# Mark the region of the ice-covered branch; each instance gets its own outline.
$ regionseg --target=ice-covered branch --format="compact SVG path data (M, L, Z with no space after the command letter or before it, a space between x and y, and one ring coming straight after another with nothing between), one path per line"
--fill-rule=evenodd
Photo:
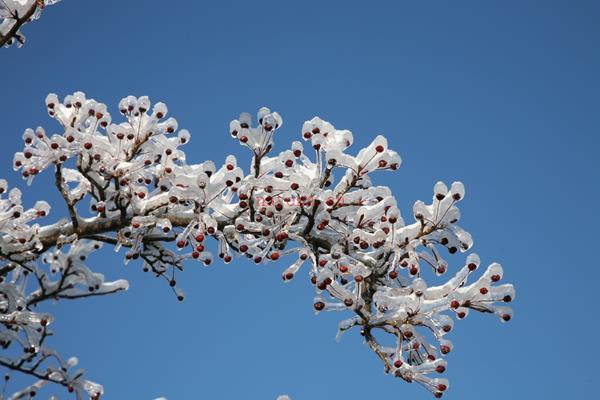
M23 25L39 18L43 10L46 6L54 4L61 0L0 0L0 47L8 47L16 43L20 48L25 42L25 37L20 30Z
M5 262L0 270L8 279L4 288L22 303L11 312L28 313L44 300L76 298L113 293L128 288L125 281L108 282L87 267L88 255L103 244L124 250L124 262L141 261L144 270L165 279L180 301L185 299L176 278L187 262L213 263L209 237L216 241L217 255L227 264L237 255L261 265L288 256L296 259L282 273L283 281L290 282L304 265L317 292L313 303L316 311L347 311L350 317L340 323L339 334L358 326L369 348L381 359L385 371L408 382L419 382L439 398L449 386L448 381L437 376L446 370L445 356L454 348L446 336L453 329L453 316L463 320L470 310L496 314L501 321L508 321L513 314L504 304L515 298L512 285L498 285L504 272L496 262L477 278L472 278L481 263L477 254L471 254L452 278L444 278L452 270L444 254L462 254L472 247L471 235L459 226L458 204L466 195L461 182L435 184L431 203L415 202L412 212L413 223L405 223L389 187L373 185L371 173L396 170L402 161L381 135L354 156L347 152L354 139L350 130L340 130L318 117L304 123L301 134L305 144L295 140L289 149L273 154L273 139L284 123L280 115L266 108L259 109L256 126L247 112L229 124L231 137L252 153L247 175L230 154L219 168L214 162L188 163L182 147L190 141L190 134L167 116L167 106L159 102L153 106L147 97L127 97L118 104L124 122L114 122L105 105L77 92L61 101L53 94L45 99L49 115L62 125L63 133L48 136L42 128L24 131L25 149L14 156L14 167L30 185L43 170L52 169L57 187L69 210L69 218L41 227L32 220L46 216L49 206L41 202L25 213L20 205L20 193L14 188L2 205L0 253ZM76 378L64 376L60 382L83 391ZM94 391L84 390L96 397L103 391L94 385ZM426 276L440 284L428 286Z

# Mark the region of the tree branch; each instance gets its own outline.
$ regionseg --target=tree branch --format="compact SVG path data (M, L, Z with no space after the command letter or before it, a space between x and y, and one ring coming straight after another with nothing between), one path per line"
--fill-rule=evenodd
M25 23L32 17L36 10L38 6L37 0L25 14L21 17L16 16L14 25L11 28L5 35L0 35L0 47L2 47L16 35L21 26Z
M74 202L70 200L68 192L64 185L64 182L62 174L62 164L56 164L55 171L55 185L59 191L66 204L68 209L69 215L71 219L74 231L77 232L79 224L79 219L76 211Z

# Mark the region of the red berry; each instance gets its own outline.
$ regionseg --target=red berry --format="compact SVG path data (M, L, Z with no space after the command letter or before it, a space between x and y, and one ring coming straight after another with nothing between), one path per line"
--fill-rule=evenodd
M395 368L400 368L403 364L402 360L399 360L399 359L393 362L395 363L393 364Z
M280 256L278 252L273 252L270 257L272 261L273 260L274 261L278 260Z
M248 248L248 246L244 244L239 247L240 252L244 253L247 252Z
M480 287L480 292L483 296L484 295L488 293L488 289L486 287L482 287L481 289Z
M198 233L195 238L197 242L203 242L205 238L204 234L200 233Z
M276 239L279 241L283 241L287 239L288 238L288 234L285 232L281 232L277 234Z
M394 270L393 270L389 272L389 275L388 273L390 279L396 279L398 276L398 272Z
M501 279L500 275L493 275L491 278L492 282L497 282Z
M469 263L471 264L468 264L468 268L470 271L474 271L477 267L477 265L473 263Z
M323 302L319 301L317 301L314 305L315 310L320 311L324 309L325 308L325 304Z
M511 316L508 314L503 314L502 317L503 320L507 322L511 319Z
M446 345L442 345L440 348L440 350L443 354L447 354L451 351L450 347Z
M348 267L345 265L341 265L339 268L340 272L345 273L348 271Z
M375 149L378 153L382 153L385 150L383 146L382 145L378 145Z
M186 244L184 240L179 240L177 243L177 247L181 248L185 247L185 243Z
M445 372L446 369L444 365L438 365L436 368L436 372L441 373Z
M450 304L450 307L453 309L457 309L460 305L458 301L456 300L452 300Z

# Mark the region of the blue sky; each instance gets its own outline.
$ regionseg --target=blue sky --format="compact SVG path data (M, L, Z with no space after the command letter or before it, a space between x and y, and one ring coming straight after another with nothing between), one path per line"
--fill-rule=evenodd
M275 145L281 150L300 137L301 122L318 115L354 132L356 151L382 133L405 160L399 172L376 176L374 182L391 186L406 217L415 199L429 199L436 180L463 180L468 194L462 205L463 226L472 233L484 264L499 260L505 268L505 279L516 284L515 319L503 325L496 318L473 314L457 325L451 337L456 348L449 356L450 399L585 398L595 387L597 312L596 283L600 278L595 250L598 221L595 202L599 197L597 158L600 120L600 3L592 1L399 1L395 2L313 1L88 1L64 0L46 11L41 20L24 28L29 41L23 49L1 49L0 117L4 149L1 153L2 176L23 188L24 184L11 169L12 154L22 148L22 130L41 125L54 134L59 128L45 113L44 98L49 91L64 95L80 89L115 111L119 98L132 94L166 102L172 115L193 134L187 149L189 161L222 160L231 152L248 165L251 157L228 137L228 122L242 111L254 112L264 104L281 113L285 121ZM284 286L279 276L286 264L257 267L244 261L201 268L192 264L178 280L189 297L180 305L165 284L143 274L137 265L124 266L109 250L93 257L97 270L113 278L125 277L132 283L129 293L55 305L57 335L50 343L67 355L78 355L90 378L105 384L107 399L149 399L162 395L170 399L273 399L282 392L301 399L431 398L425 390L384 375L380 364L355 331L336 344L334 337L341 314L313 315L313 288L303 276ZM29 204L40 198L58 199L47 173L26 190ZM56 219L65 211L58 205L51 214ZM454 266L462 264L462 256L454 256Z

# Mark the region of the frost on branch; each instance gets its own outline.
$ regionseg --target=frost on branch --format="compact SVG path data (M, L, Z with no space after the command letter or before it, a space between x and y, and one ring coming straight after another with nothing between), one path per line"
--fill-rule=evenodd
M280 115L266 108L259 109L256 126L247 112L229 124L231 138L250 151L252 157L247 174L231 154L221 166L210 160L199 164L188 163L182 147L190 141L190 132L180 128L163 103L151 104L148 98L128 96L118 104L121 122L115 122L104 105L77 92L61 101L53 93L46 98L47 113L61 125L61 132L50 136L41 128L24 132L25 149L14 156L14 167L30 185L44 170L49 170L68 209L68 218L42 227L31 222L48 214L49 206L42 202L25 212L20 205L20 193L13 188L3 206L2 251L6 298L14 298L20 320L25 320L42 300L75 298L112 293L127 289L126 281L105 282L104 277L88 268L88 254L107 244L122 252L125 263L140 261L143 270L166 280L180 301L185 298L175 279L187 262L207 266L215 260L209 248L209 238L216 240L216 255L227 263L240 256L263 265L289 255L295 261L281 272L284 282L292 281L304 268L316 290L313 304L316 311L345 311L351 315L340 323L338 336L356 326L367 344L383 363L385 372L409 382L418 382L439 398L450 385L441 375L447 368L445 357L454 348L448 336L456 319L464 319L471 310L497 315L500 321L509 321L513 313L504 305L515 297L512 285L498 283L503 277L502 267L494 262L482 273L476 273L481 261L475 253L468 254L461 268L453 269L446 258L469 251L473 243L470 234L459 226L460 214L457 204L466 197L462 183L435 183L431 203L415 202L412 214L405 222L389 188L372 183L371 172L398 170L401 160L382 135L356 154L348 152L354 138L349 130L340 130L318 117L304 123L299 140L277 154L273 152L274 139L284 124ZM81 381L79 374L54 377L52 381L98 398L103 389ZM25 335L36 356L47 351L43 345L43 335ZM2 365L19 365L7 359ZM21 324L15 334L26 331ZM12 368L28 374L27 368Z
M20 47L24 44L26 39L24 35L20 30L23 25L38 19L41 15L42 11L46 6L54 4L61 0L0 0L0 47L9 47L14 44Z
M10 399L31 398L38 390L49 382L64 385L69 392L86 393L96 400L103 391L101 386L82 378L82 371L72 371L77 363L75 358L66 361L56 352L45 345L46 338L52 334L49 327L53 319L50 314L36 311L38 303L51 299L85 297L91 294L107 294L128 288L125 281L106 282L101 274L93 273L86 267L84 262L91 251L97 249L100 245L76 241L66 253L59 250L46 253L43 261L49 264L49 269L38 265L36 260L43 249L39 234L40 226L31 222L47 215L50 207L46 202L37 202L33 208L25 210L21 204L21 192L15 188L11 189L6 198L7 186L6 181L0 179L0 254L2 261L0 272L0 343L6 354L0 358L0 365L36 377L37 381L28 387L13 394Z

